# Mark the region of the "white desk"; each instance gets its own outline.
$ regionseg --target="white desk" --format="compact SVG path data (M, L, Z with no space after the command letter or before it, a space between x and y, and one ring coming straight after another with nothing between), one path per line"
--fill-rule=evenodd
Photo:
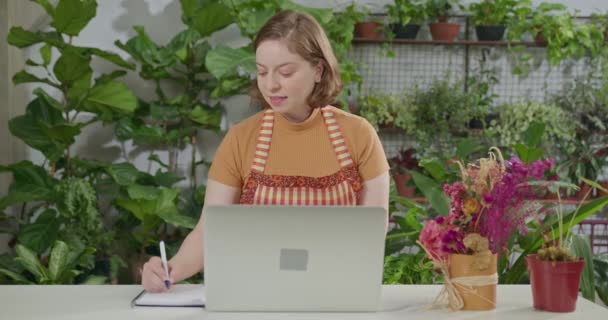
M375 313L208 313L202 308L131 308L130 301L141 291L141 287L136 285L72 286L16 286L2 285L0 289L0 319L5 320L21 319L108 320L135 319L216 319L220 320L247 319L265 320L282 319L331 320L336 319L359 320L391 319L400 320L429 319L435 320L446 319L515 319L519 320L532 319L536 320L555 319L582 319L587 320L608 319L608 310L580 297L577 302L577 310L573 313L558 314L537 311L532 308L531 291L529 285L502 285L498 287L497 309L492 311L461 311L453 313L446 310L427 310L426 306L431 302L440 289L439 285L383 286L382 311Z

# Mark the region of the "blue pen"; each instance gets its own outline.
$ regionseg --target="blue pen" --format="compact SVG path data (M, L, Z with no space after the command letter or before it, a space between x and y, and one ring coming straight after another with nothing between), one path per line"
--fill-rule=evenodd
M160 243L160 251L162 264L165 272L165 278L164 282L167 289L169 288L171 283L170 282L169 280L168 267L167 261L165 248L164 241L161 240Z

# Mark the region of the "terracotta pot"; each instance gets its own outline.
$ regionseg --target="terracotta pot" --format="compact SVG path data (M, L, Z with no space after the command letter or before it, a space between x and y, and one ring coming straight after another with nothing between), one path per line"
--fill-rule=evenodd
M368 39L376 39L380 38L380 34L379 30L381 25L377 22L373 22L369 21L370 22L360 22L355 24L355 35L358 37Z
M455 283L455 287L462 297L464 304L463 310L490 310L496 308L496 284L481 286L474 286L471 288ZM488 276L497 273L497 255L493 253L490 265L486 270L477 270L473 265L474 258L472 255L454 254L449 255L449 273L451 278L474 276Z
M430 23L430 29L432 36L433 40L450 41L455 40L458 34L460 29L460 25L455 23L440 22Z
M534 39L534 41L537 45L541 45L544 46L548 44L548 42L545 38L541 32L540 32L538 33L537 33Z
M530 276L530 280L533 296L533 304L536 309L554 312L573 312L576 306L576 302L579 290L580 280L581 275L584 265L584 259L572 262L558 262L544 261L537 259L536 255L529 255L525 257L527 266Z
M393 178L395 182L398 194L401 196L410 198L414 196L416 187L412 186L408 186L406 185L411 178L411 176L407 174L393 174Z

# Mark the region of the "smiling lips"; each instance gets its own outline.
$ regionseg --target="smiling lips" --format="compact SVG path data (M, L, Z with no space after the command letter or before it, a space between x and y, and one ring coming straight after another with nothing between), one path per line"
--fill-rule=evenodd
M272 105L277 106L281 105L287 98L286 96L270 96L269 99Z

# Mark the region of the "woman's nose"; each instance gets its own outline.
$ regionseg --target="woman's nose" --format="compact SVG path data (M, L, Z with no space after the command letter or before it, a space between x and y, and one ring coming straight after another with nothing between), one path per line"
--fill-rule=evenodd
M269 75L268 80L268 88L273 91L279 89L280 89L280 84L276 76L272 75Z

